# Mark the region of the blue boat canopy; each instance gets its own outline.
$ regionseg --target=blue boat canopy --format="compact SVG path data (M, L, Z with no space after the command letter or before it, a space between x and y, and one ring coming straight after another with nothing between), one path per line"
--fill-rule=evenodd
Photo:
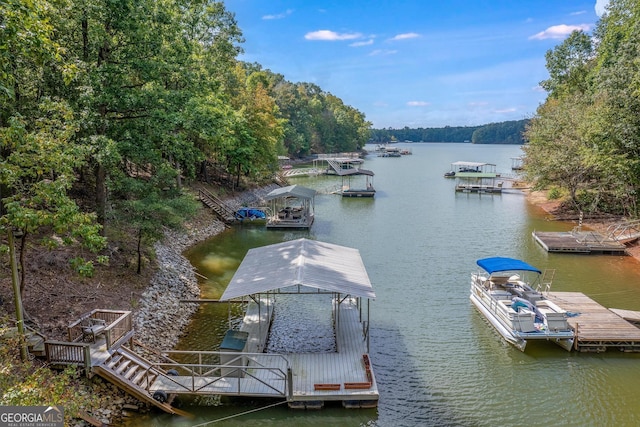
M512 271L532 271L541 274L542 272L535 267L523 261L517 259L502 257L491 257L477 260L477 265L481 267L491 275L495 272Z

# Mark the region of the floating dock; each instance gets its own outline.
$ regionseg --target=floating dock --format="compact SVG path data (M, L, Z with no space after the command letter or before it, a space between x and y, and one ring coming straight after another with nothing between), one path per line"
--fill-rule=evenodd
M464 183L460 183L456 184L455 189L456 192L467 193L476 193L485 194L483 193L492 194L501 194L503 189L503 182L499 182L496 184L480 184Z
M567 232L542 232L534 231L532 234L536 241L549 252L592 254L626 255L627 253L625 245L615 239L606 237L594 231L574 231Z
M568 321L575 332L574 349L581 352L602 352L612 349L628 352L640 352L640 329L627 320L614 309L607 309L581 292L551 292L544 295L570 314ZM617 310L622 313L636 313L638 312L621 311Z
M237 361L227 364L223 369L238 371L239 380L223 379L240 385L231 392L239 396L251 396L249 389L240 389L242 381L257 379L271 390L271 398L284 398L291 408L321 408L327 401L340 402L346 408L377 408L379 393L369 354L369 302L375 295L359 253L356 249L305 239L298 239L249 250L220 299L222 301L249 301L239 332L245 334L246 344L236 353ZM303 298L317 295L326 296L335 339L335 349L322 352L297 352L288 350L277 353L265 353L272 321L273 308L281 294Z

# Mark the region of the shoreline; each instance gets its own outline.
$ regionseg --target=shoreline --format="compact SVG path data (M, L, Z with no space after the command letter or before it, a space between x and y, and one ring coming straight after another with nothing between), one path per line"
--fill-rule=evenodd
M143 345L135 345L135 351L151 361L158 361L158 353L164 350L173 349L182 337L185 327L192 321L192 316L199 308L198 304L183 304L180 299L200 299L200 289L195 269L183 254L187 249L226 230L228 226L221 221L207 208L203 207L202 211L194 218L185 224L185 229L180 231L166 230L162 240L153 244L156 256L157 269L151 278L149 284L142 294L137 307L132 314L133 327L135 331L134 339ZM137 413L141 414L150 411L151 407L139 401L114 385L104 380L92 384L96 390L105 395L104 405L92 411L92 415L105 425L117 424ZM235 208L259 202L271 191L280 186L273 184L267 186L245 191L233 197L224 198L226 203Z
M557 217L557 209L561 206L561 201L557 200L548 200L546 191L526 191L526 196L527 202L545 212L549 215L549 220L571 222L576 220L565 220ZM582 227L605 235L609 226L625 221L621 217L608 219L591 219L587 218L582 221ZM628 256L638 262L640 262L640 243L638 241L628 244L626 249Z
M192 314L198 310L198 304L180 304L181 299L196 299L200 297L200 290L195 269L183 254L185 250L224 231L228 227L206 208L204 208L202 215L194 221L188 223L185 231L166 231L164 239L154 245L157 257L158 269L152 277L149 285L143 293L139 303L140 307L133 314L134 329L136 330L136 339L152 349L172 349L182 336L183 329L191 320ZM275 184L252 190L248 190L224 200L231 206L238 207L260 202L267 193L280 186Z

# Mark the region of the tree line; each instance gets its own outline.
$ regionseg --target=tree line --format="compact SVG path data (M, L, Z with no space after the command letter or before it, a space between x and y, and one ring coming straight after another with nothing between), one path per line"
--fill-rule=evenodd
M448 126L437 128L413 128L405 127L401 129L385 128L371 130L371 137L369 142L374 143L383 143L403 141L414 142L450 142L457 143L468 142L478 144L524 144L524 133L528 120L520 120L518 121L508 121L477 126L468 126L462 127Z
M546 53L546 64L550 77L540 84L548 93L546 100L538 109L527 128L524 165L528 180L535 184L536 188L547 188L554 197L566 196L573 209L584 212L607 213L634 217L638 216L638 192L640 184L640 73L638 62L640 55L640 3L634 0L611 0L605 13L598 22L592 34L581 31L573 32L565 41Z
M314 84L288 82L283 76L237 59L244 39L232 13L226 10L222 2L207 0L147 0L125 1L85 0L7 0L0 2L0 232L12 231L21 234L21 255L29 237L37 235L48 246L76 243L97 254L106 247L106 226L134 229L140 246L158 237L162 225L177 225L197 208L192 198L185 194L182 181L199 179L222 184L234 190L249 182L259 183L272 177L278 166L277 155L305 156L315 152L354 151L366 143L370 126L363 114ZM89 256L74 259L75 269L90 275L95 262L107 262L107 257Z

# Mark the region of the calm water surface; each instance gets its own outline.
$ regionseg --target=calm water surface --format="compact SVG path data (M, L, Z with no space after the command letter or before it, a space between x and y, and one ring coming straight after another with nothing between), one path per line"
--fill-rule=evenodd
M198 416L192 421L157 414L138 418L129 425L184 426L199 425L243 412L248 414L210 425L303 426L517 426L529 424L579 426L640 426L640 355L611 352L600 354L569 353L549 343L529 343L526 354L505 343L469 302L470 273L476 270L475 259L490 256L506 256L524 259L541 269L556 268L552 291L581 291L607 307L640 310L640 263L627 257L548 254L531 238L532 231L568 231L576 224L551 222L519 192L508 192L498 196L454 193L455 181L442 176L456 160L497 163L499 172L511 173L511 158L521 155L520 146L456 144L408 144L414 155L392 158L367 157L364 167L375 172L374 185L377 191L375 199L344 199L326 192L340 184L340 178L322 176L296 179L295 183L317 189L316 221L310 231L267 231L264 227L246 226L232 228L190 250L187 254L200 273L209 279L202 281L202 298L219 298L248 249L302 237L358 248L378 297L372 304L371 356L380 392L378 410L348 410L330 407L317 412L293 411L283 406L251 412L268 404L260 401L209 401L185 408ZM229 312L226 305L203 304L179 348L186 349L216 350L230 319L237 323L242 315L236 308Z

